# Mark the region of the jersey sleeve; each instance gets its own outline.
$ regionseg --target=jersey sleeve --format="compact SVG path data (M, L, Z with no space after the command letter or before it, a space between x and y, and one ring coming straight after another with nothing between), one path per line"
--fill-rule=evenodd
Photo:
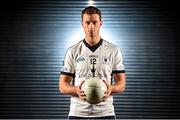
M122 53L120 49L118 47L116 53L115 51L114 60L113 69L112 73L125 73L125 69L123 59Z
M65 75L74 77L75 76L75 72L74 63L73 54L69 48L66 53L65 58L63 64L61 68L61 74L64 74Z

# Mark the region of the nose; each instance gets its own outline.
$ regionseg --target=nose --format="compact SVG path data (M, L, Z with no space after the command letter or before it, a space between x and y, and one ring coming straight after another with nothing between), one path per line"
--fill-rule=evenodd
M94 27L94 25L92 21L89 26L92 30Z

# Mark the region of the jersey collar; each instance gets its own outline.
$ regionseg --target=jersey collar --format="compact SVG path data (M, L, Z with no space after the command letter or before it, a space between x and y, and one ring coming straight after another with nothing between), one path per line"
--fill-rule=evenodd
M85 40L84 38L83 42L87 48L88 47L93 53L102 43L103 41L102 37L100 40L96 45L92 46L88 44Z

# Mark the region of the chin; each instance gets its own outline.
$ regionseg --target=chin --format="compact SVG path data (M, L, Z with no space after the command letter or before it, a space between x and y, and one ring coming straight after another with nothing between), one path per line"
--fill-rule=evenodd
M96 35L91 35L88 37L94 37Z
M95 34L89 34L89 36L95 36Z

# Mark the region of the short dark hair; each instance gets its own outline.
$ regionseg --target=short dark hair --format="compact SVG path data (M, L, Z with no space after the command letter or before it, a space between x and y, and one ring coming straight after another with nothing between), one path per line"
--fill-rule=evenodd
M91 6L86 7L82 12L81 15L82 22L83 20L83 15L86 14L98 14L101 21L101 12L97 7Z

